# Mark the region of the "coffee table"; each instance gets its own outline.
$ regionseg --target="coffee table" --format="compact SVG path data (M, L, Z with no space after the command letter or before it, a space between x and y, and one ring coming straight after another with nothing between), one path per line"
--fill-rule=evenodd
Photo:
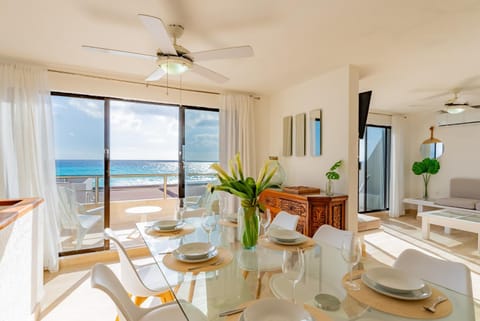
M418 216L422 217L422 237L425 239L429 239L430 233L430 224L438 225L470 232L477 233L478 235L478 241L477 248L480 253L480 215L473 212L456 209L443 209L439 210L419 213Z

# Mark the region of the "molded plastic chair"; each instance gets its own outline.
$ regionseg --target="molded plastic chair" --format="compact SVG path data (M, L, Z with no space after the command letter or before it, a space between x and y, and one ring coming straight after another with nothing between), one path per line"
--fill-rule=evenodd
M284 211L280 211L274 218L271 223L271 224L270 228L275 227L274 226L290 230L296 230L297 225L299 218L299 216L291 214L288 213Z
M101 220L104 209L104 207L98 207L88 210L84 210L81 204L78 203L76 199L76 193L70 184L57 185L59 200L59 207L61 215L60 218L60 222L63 229L76 231L76 250L81 249L84 238L88 232L95 224Z
M105 292L110 297L117 307L120 313L126 321L158 321L162 320L169 321L183 321L187 320L182 310L177 302L172 302L167 304L163 304L152 308L145 308L137 307L130 299L125 289L111 270L105 264L97 264L92 268L91 281L91 286ZM182 309L187 310L188 315L191 316L190 320L206 320L205 315L189 303L182 301Z
M469 268L465 265L461 263L442 260L423 253L414 249L407 249L401 253L392 267L405 271L422 279L445 287L463 294L470 296L472 296L471 276Z
M332 246L338 249L342 249L342 243L346 240L351 242L353 235L352 231L341 230L327 224L323 224L318 228L313 237L314 240L318 242L323 242Z
M134 301L136 305L140 305L150 296L155 296L160 298L163 303L175 300L171 292L170 293L169 285L174 286L179 284L184 281L182 274L172 271L165 276L168 280L168 284L166 283L164 276L157 265L154 263L138 266L133 263L128 256L126 251L111 229L107 228L104 232L105 238L110 240L115 243L120 260L121 272L121 280L126 289L131 295L135 297Z

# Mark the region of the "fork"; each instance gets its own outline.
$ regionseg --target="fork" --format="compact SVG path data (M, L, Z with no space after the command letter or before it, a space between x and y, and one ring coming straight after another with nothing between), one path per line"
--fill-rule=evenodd
M223 258L220 259L214 262L207 264L205 264L193 267L188 268L188 271L192 271L203 268L211 266L215 266L219 265L223 263Z
M447 298L443 296L439 296L432 302L433 303L428 306L425 305L424 308L426 310L433 313L436 312L436 306L442 302L446 301L447 299Z

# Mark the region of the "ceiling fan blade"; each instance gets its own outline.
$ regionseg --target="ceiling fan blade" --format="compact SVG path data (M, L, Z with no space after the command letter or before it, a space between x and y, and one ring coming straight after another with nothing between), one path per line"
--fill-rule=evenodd
M193 64L190 70L202 76L218 83L223 83L229 80L230 79L226 77L209 69L204 67L197 64Z
M189 53L185 55L195 61L202 61L220 59L250 57L254 55L253 48L250 46L237 46L239 47L234 47L218 49L198 52L193 53Z
M144 80L147 81L155 81L160 79L165 75L165 71L161 68L159 67L151 74Z
M143 14L137 14L146 28L150 33L162 53L168 55L173 55L177 56L177 53L173 45L168 32L162 20L156 17Z
M120 50L98 47L86 45L82 45L82 48L92 51L110 54L133 57L151 60L156 60L157 56L139 53Z

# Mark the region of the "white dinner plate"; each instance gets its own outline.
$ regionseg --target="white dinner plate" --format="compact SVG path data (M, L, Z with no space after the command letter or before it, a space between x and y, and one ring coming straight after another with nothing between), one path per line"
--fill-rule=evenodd
M181 254L176 250L173 251L172 254L176 259L182 262L189 263L198 263L210 260L218 255L218 251L219 250L215 249L214 250L206 254L205 256L194 258L185 257L185 256Z
M184 222L177 220L160 220L153 223L151 228L156 231L171 231L176 230L183 227Z
M300 236L296 239L292 241L290 240L286 241L279 239L276 238L272 236L269 236L269 240L270 240L275 243L277 243L283 245L298 245L303 243L307 241L307 237L306 237L303 235L299 234Z
M432 294L431 288L426 284L421 289L413 291L403 292L393 292L369 279L365 272L361 278L363 283L373 290L384 295L395 298L405 300L420 300L424 299L429 298Z
M209 253L213 252L213 251L217 248L210 243L200 242L192 242L194 243L189 243L181 245L180 247L175 250L179 255L188 259L198 259L207 257Z
M265 298L256 301L245 309L242 315L244 320L245 321L314 321L310 314L299 305L297 305L285 300L281 300L274 298Z
M273 228L268 231L268 235L273 238L280 241L285 242L294 242L298 240L303 235L297 232L298 231L283 229Z
M365 273L368 278L373 281L377 284L392 292L409 292L419 290L423 288L425 284L422 280L403 271L398 269L383 267L368 269Z

